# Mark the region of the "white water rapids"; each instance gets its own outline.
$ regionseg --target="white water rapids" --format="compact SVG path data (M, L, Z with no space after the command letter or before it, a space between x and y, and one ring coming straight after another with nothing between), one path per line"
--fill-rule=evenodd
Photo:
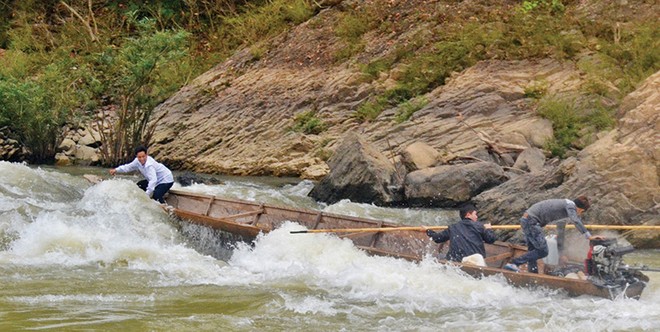
M39 168L0 161L0 331L28 330L229 331L433 331L446 329L481 331L660 331L660 273L648 273L652 280L640 300L618 299L613 301L586 296L571 298L559 291L514 288L497 276L479 280L439 264L431 256L419 264L385 257L370 257L349 242L328 234L289 234L302 226L292 223L258 238L254 244L239 244L234 248L215 232L173 220L135 186L136 177L116 178L92 185L76 173L90 170ZM227 178L220 186L195 185L185 189L233 198L308 208L414 224L441 224L453 217L453 212L405 209L389 209L344 201L331 206L320 206L305 196L312 183L274 184L256 179ZM626 262L660 265L660 250L645 250L626 256ZM226 262L207 254L220 251L226 254Z

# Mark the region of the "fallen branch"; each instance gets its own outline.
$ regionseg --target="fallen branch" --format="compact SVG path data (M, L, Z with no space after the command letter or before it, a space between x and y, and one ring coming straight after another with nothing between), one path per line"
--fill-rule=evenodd
M86 20L73 8L63 1L59 2L64 6L75 16L82 22L88 31L90 35L91 41L94 42L98 41L98 39L95 34L94 31L87 20ZM90 9L91 7L91 2L90 4Z

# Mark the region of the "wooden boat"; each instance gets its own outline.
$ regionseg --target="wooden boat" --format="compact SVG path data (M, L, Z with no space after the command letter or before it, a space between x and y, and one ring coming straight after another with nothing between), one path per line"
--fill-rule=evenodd
M166 200L172 212L184 220L199 224L240 236L249 241L254 239L261 232L269 232L287 221L299 223L309 229L369 228L379 229L402 226L381 221L340 215L318 211L276 206L260 203L230 199L176 190L170 190ZM539 270L546 273L535 274L523 272L517 273L502 268L511 258L525 254L527 247L504 242L496 242L492 245L486 244L486 267L467 264L449 263L458 265L465 272L475 277L502 274L510 284L525 287L542 287L565 290L570 296L588 295L612 299L625 297L638 299L645 287L648 278L639 271L632 271L633 275L628 280L607 283L592 278L588 280L572 279L549 274L553 267L539 264ZM423 231L408 231L386 232L367 232L340 234L353 241L356 246L374 255L381 255L401 258L419 262L425 255L433 254L437 247ZM584 270L584 262L578 262L567 266Z

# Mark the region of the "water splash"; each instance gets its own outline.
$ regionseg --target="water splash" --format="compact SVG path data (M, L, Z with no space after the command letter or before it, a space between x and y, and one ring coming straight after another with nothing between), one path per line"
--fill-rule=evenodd
M92 187L83 180L66 174L27 167L20 164L0 163L0 169L11 175L3 185L6 190L0 194L0 202L6 206L15 206L2 214L7 218L0 219L1 243L0 262L17 266L83 266L88 265L111 266L124 266L129 269L157 272L166 280L173 279L177 282L214 278L224 263L205 255L200 254L186 245L167 215L156 202L150 199L129 180L106 180ZM50 190L66 182L77 190ZM31 206L28 212L21 212L23 206ZM28 196L29 191L37 191L36 195Z
M188 326L189 321L197 320L209 327L217 326L218 319L242 330L250 330L267 323L276 331L295 326L311 329L339 330L348 326L358 326L365 330L422 330L450 329L491 331L496 330L660 330L660 291L658 283L651 283L640 301L621 299L613 301L589 297L568 298L563 292L541 289L533 290L509 286L500 275L478 280L428 257L419 263L384 257L373 257L353 246L350 241L328 234L290 234L290 230L301 230L302 226L290 222L270 233L259 236L253 244L240 244L226 263L195 250L176 223L130 181L124 179L110 180L91 186L79 177L0 161L0 280L13 295L1 298L6 306L36 314L45 308L56 313L41 326L29 317L22 323L39 328L75 326L79 324L99 329L108 321L149 321L149 327ZM310 204L305 196L309 183L277 187L228 181L219 186L192 186L210 194L288 204ZM433 210L424 218L418 210L396 211L344 201L328 207L319 204L316 208L368 217L401 212L408 225L414 219L440 223ZM243 309L209 313L205 303L195 312L194 298L211 293L204 301L223 308L232 303L227 296L245 297ZM145 307L156 307L158 303L168 303L156 313L142 313ZM78 318L82 308L90 308L87 322ZM208 233L203 238L210 241L214 234ZM181 318L180 311L186 311L188 316ZM650 275L656 281L659 273Z

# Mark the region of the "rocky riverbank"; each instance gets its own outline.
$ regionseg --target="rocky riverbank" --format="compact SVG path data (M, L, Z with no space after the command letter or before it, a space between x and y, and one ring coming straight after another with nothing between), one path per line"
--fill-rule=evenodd
M595 203L587 216L589 222L607 224L660 224L659 154L658 147L658 74L653 75L618 107L616 129L586 136L581 143L586 149L570 151L567 159L555 159L545 150L547 141L555 136L552 123L537 114L537 102L530 92L541 86L544 94L573 98L576 103L615 104L616 86L604 81L598 100L591 100L580 94L591 81L577 62L542 59L506 61L498 60L483 61L448 78L443 84L421 97L427 102L404 122L397 120L403 106L387 109L373 120L359 122L354 112L373 95L391 88L402 73L403 67L396 67L373 80L366 79L357 64L336 62L332 57L341 46L328 24L340 9L331 8L320 13L316 20L305 23L272 41L268 53L256 55L248 49L238 53L178 92L155 111L157 122L152 151L159 159L177 169L237 175L297 176L321 181L311 194L319 200L333 201L344 198L387 205L452 207L466 201L476 201L489 220L497 224L515 223L525 208L540 199L588 194ZM365 57L378 58L394 51L383 46L405 43L406 33L370 36L363 52ZM304 134L293 130L296 115L312 111L328 128L319 134ZM579 57L588 60L593 54L585 53Z

